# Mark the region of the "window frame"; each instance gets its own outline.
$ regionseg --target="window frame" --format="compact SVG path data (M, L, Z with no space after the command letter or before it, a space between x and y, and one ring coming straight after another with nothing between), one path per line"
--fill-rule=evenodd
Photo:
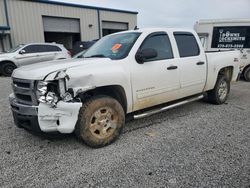
M150 34L145 38L137 51L136 55L140 50L141 52L141 50L147 39L148 39L155 36L162 35L166 36L167 40L168 39L170 46L172 54L172 58L166 58L154 60L150 60L150 59L145 61L145 63L150 62L158 61L167 60L173 59L175 58L173 49L173 45L172 44L168 33L164 31L158 31L160 32L155 32Z
M174 32L173 34L176 44L179 54L179 57L182 58L186 58L197 57L201 55L201 49L198 43L197 39L193 33L189 32ZM198 53L196 55L182 56L181 55L178 43L176 39L176 35L182 35L191 36L195 39L195 43L196 43L198 49Z

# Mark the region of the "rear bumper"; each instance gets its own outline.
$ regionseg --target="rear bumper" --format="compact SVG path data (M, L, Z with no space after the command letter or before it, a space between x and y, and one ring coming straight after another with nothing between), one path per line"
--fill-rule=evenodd
M39 125L38 120L38 107L36 106L31 106L25 105L18 103L17 102L13 94L12 93L9 97L9 101L10 103L13 116L16 126L24 128L28 130L29 130L37 132L42 132Z

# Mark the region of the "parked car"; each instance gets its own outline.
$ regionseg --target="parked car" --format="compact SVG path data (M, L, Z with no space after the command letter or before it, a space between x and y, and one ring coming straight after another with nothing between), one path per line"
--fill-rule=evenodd
M62 59L66 59L71 57L70 52L69 52L65 49L63 45L52 43L31 43L33 44L19 45L5 53L1 54L0 55L0 74L2 74L5 76L11 76L12 73L15 68L36 63L53 60Z
M153 114L203 98L203 94L207 92L209 102L216 104L223 104L227 100L230 89L230 82L238 80L240 51L215 52L205 53L198 36L195 31L186 29L138 29L114 34L104 37L93 46L85 53L83 58L66 60L53 64L49 63L32 65L19 68L15 70L12 76L14 93L10 95L10 102L15 122L17 126L39 131L46 132L74 133L90 147L101 147L110 144L121 134L126 115L132 114L135 119L146 117Z
M74 44L72 51L72 56L74 56L79 53L83 51L85 51L91 47L92 45L96 43L96 41L100 40L98 39L91 41L79 41Z
M242 51L241 60L241 69L242 75L246 81L250 82L250 19L220 19L216 20L201 20L196 23L194 27L199 36L206 51L224 51L230 49L238 49Z

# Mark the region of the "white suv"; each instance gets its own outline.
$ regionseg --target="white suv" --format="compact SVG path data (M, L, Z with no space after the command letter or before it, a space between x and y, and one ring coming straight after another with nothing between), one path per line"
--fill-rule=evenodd
M14 69L18 67L36 63L47 61L62 59L67 59L71 57L71 55L69 51L62 45L53 43L31 43L33 44L19 45L5 53L1 54L0 55L0 74L4 75L5 76L11 76L12 73Z

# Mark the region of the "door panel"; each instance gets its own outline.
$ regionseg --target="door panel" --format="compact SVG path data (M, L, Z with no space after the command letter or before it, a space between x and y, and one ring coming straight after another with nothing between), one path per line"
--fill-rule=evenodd
M197 36L196 39L192 33L180 32L176 32L178 33L174 33L174 36L178 47L180 59L179 58L180 74L180 80L181 88L180 92L182 97L184 97L200 93L203 91L205 85L207 72L205 71L207 70L205 53L203 51L201 46L199 46L197 42L199 39Z
M174 60L164 60L149 62L147 62L141 65L136 62L133 63L132 72L132 83L134 103L134 111L157 105L177 99L179 94L178 93L180 88L179 75L179 69L172 70L168 70L167 68L174 65L176 66L178 65L177 61L173 59Z
M179 75L179 70L178 63L176 59L174 59L171 45L168 36L165 32L157 32L149 35L144 41L138 52L141 52L145 49L154 49L157 53L157 57L150 59L146 59L143 64L138 64L134 57L132 60L131 75L134 105L133 108L134 111L150 107L167 102L174 100L178 98L178 93L180 88Z
M34 63L39 62L40 56L40 54L38 53L28 53L24 54L19 54L14 58L16 58L19 65L21 66L28 65Z

